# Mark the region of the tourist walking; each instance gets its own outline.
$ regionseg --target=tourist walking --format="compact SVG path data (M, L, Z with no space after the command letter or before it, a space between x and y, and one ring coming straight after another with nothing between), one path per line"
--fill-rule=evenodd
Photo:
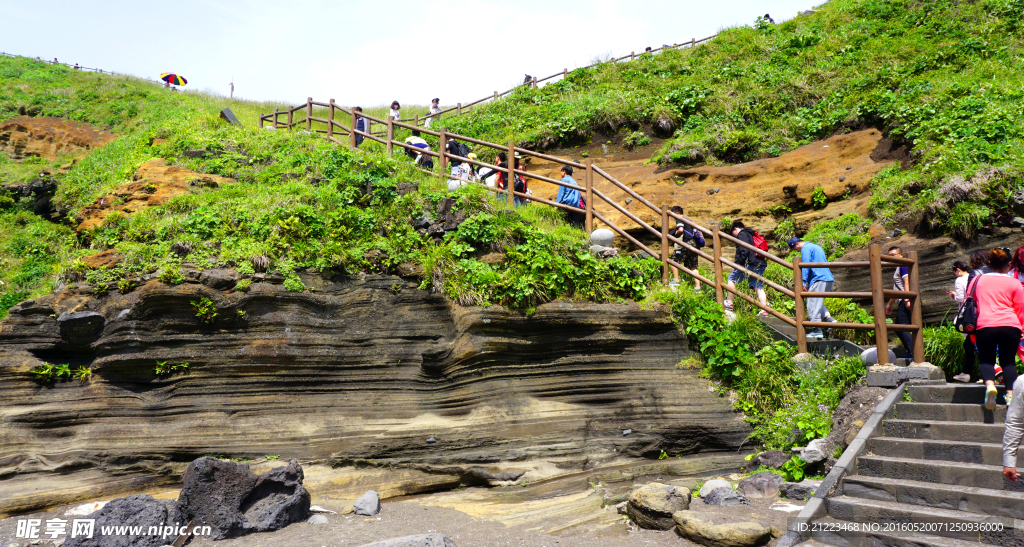
M977 276L968 287L968 297L974 297L978 314L975 334L982 378L986 386L985 407L991 411L996 407L995 367L997 360L1002 369L1007 403L1011 400L1013 387L1017 377L1015 361L1016 352L1021 340L1021 332L1024 321L1024 289L1014 276L1010 274L1012 257L1009 249L997 248L990 252L988 262L991 272Z
M1012 274L1022 285L1024 288L1024 245L1015 250L1011 264L1011 270ZM1024 362L1024 337L1018 347L1017 354L1020 359Z
M690 226L676 218L676 224L671 235L698 249L704 247L706 243L702 233L695 227ZM677 243L673 243L673 260L690 270L696 271L698 267L698 255L693 251ZM679 270L676 266L672 266L674 280L672 285L678 286L680 278ZM684 212L683 208L677 205L670 209L672 213L683 216ZM695 292L701 293L701 281L694 277Z
M556 198L556 202L561 204L584 209L586 206L579 190L568 188L560 185ZM584 227L586 217L584 213L575 211L563 210L568 222L578 228ZM562 166L560 172L562 176L561 182L579 187L576 181L572 178L573 170L572 166Z
M802 268L802 279L804 292L831 292L834 284L834 276L827 267L815 267L813 268ZM799 251L801 255L801 262L810 263L824 263L828 261L824 250L818 245L803 240L797 237L793 237L787 242L790 249ZM823 296L822 297L805 298L807 311L807 320L821 322L836 322L825 305ZM823 338L824 334L820 327L816 327L807 333L807 338Z
M390 107L389 116L393 117L394 121L400 121L401 119L400 110L401 106L397 100L393 101Z
M424 122L424 127L428 129L430 128L435 117L440 114L439 102L439 98L435 98L431 100L431 105L427 116Z
M911 313L912 301L908 298L892 298L886 303L885 312L887 316L893 313L893 304L896 303L896 311L895 324L908 325L912 324ZM907 266L897 266L893 275L893 290L900 291L906 291L909 285L908 280L909 270ZM906 356L913 358L913 338L910 332L900 330L897 334L906 351ZM888 251L889 256L897 258L903 258L902 248L898 246L892 246Z
M369 133L368 126L368 120L365 118L357 114L356 119L356 130L365 133ZM357 133L355 136L356 147L360 146L364 139L363 135ZM360 114L364 110L358 106L353 109Z
M764 308L768 307L763 281L755 276L763 276L767 263L766 259L758 253L744 246L736 245L734 263L739 267L731 271L727 279L727 286L735 290L735 284L741 282L749 276L748 286L755 290L758 301ZM737 220L732 223L731 230L732 236L752 247L759 247L755 243L755 238L759 238L758 244L765 241L754 231L746 227L742 221ZM724 309L731 312L734 308L732 297L732 291L728 291L724 304ZM763 309L757 314L766 317L770 315Z
M988 253L982 250L978 250L971 254L969 261L969 266L968 285L972 282L975 277L984 273L989 273L991 270L987 267Z
M951 296L960 308L963 304L966 298L966 293L970 268L968 264L962 261L955 261L952 268L955 276L953 291L947 291L947 294ZM960 382L969 383L976 356L976 347L972 334L965 334L963 343L964 355L962 361L962 372L954 376L953 380Z

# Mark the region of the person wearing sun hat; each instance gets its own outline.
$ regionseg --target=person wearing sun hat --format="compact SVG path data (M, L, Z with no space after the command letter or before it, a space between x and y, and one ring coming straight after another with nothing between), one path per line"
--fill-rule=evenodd
M834 281L834 277L829 268L823 267L803 268L802 272L803 286L804 291L813 292L831 292ZM801 261L807 263L824 263L828 261L827 256L824 251L819 245L805 241L797 237L792 237L787 242L790 249L801 252ZM836 322L824 304L824 298L806 298L807 316L807 321L815 321ZM807 338L823 338L824 334L820 328L815 328L807 332Z

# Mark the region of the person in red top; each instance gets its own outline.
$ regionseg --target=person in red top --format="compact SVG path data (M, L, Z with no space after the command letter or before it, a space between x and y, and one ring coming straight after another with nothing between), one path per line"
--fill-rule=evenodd
M977 276L968 290L968 295L973 291L978 309L976 337L981 372L986 388L985 407L993 411L996 405L995 366L997 357L1003 372L1004 384L1007 388L1005 398L1008 405L1011 399L1013 387L1016 377L1015 355L1021 340L1024 321L1024 289L1016 277L1010 274L1012 254L1008 248L996 248L989 255L989 265L991 272Z

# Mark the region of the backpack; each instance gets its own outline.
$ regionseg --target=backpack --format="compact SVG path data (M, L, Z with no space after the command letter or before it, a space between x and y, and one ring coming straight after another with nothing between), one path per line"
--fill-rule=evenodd
M706 242L703 235L699 229L693 228L692 231L688 231L684 225L681 230L682 231L682 235L681 239L685 242L688 240L693 240L694 246L698 249L703 248L706 244Z
M471 153L471 149L467 144L452 140L449 144L449 150L451 154L462 157L468 157L469 153Z
M751 230L752 240L753 245L757 248L763 251L768 251L769 247L767 242L764 237L760 235L757 231Z
M580 209L586 210L587 206L585 199L583 196L582 192L580 192L580 197L579 202L577 206Z
M520 175L516 174L515 177L514 187L513 188L515 192L526 193L527 189L526 183L524 179Z
M959 309L956 317L954 321L954 325L957 331L963 333L973 333L977 328L979 313L975 296L976 289L980 279L984 275L979 275L977 280L971 285L970 292Z

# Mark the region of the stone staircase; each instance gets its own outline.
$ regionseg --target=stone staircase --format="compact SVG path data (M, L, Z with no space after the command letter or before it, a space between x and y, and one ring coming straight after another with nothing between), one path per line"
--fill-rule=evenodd
M1002 477L1002 440L1006 407L1002 405L1002 387L995 412L983 407L984 387L978 384L925 383L908 385L907 392L914 402L896 402L893 418L884 420L878 433L868 440L866 451L856 458L855 465L837 485L834 493L823 500L826 516L811 521L811 540L840 547L911 546L1024 545L1024 479L1014 484ZM1003 531L978 531L979 527L997 528L1002 525ZM1024 467L1024 453L1018 454L1018 467Z

